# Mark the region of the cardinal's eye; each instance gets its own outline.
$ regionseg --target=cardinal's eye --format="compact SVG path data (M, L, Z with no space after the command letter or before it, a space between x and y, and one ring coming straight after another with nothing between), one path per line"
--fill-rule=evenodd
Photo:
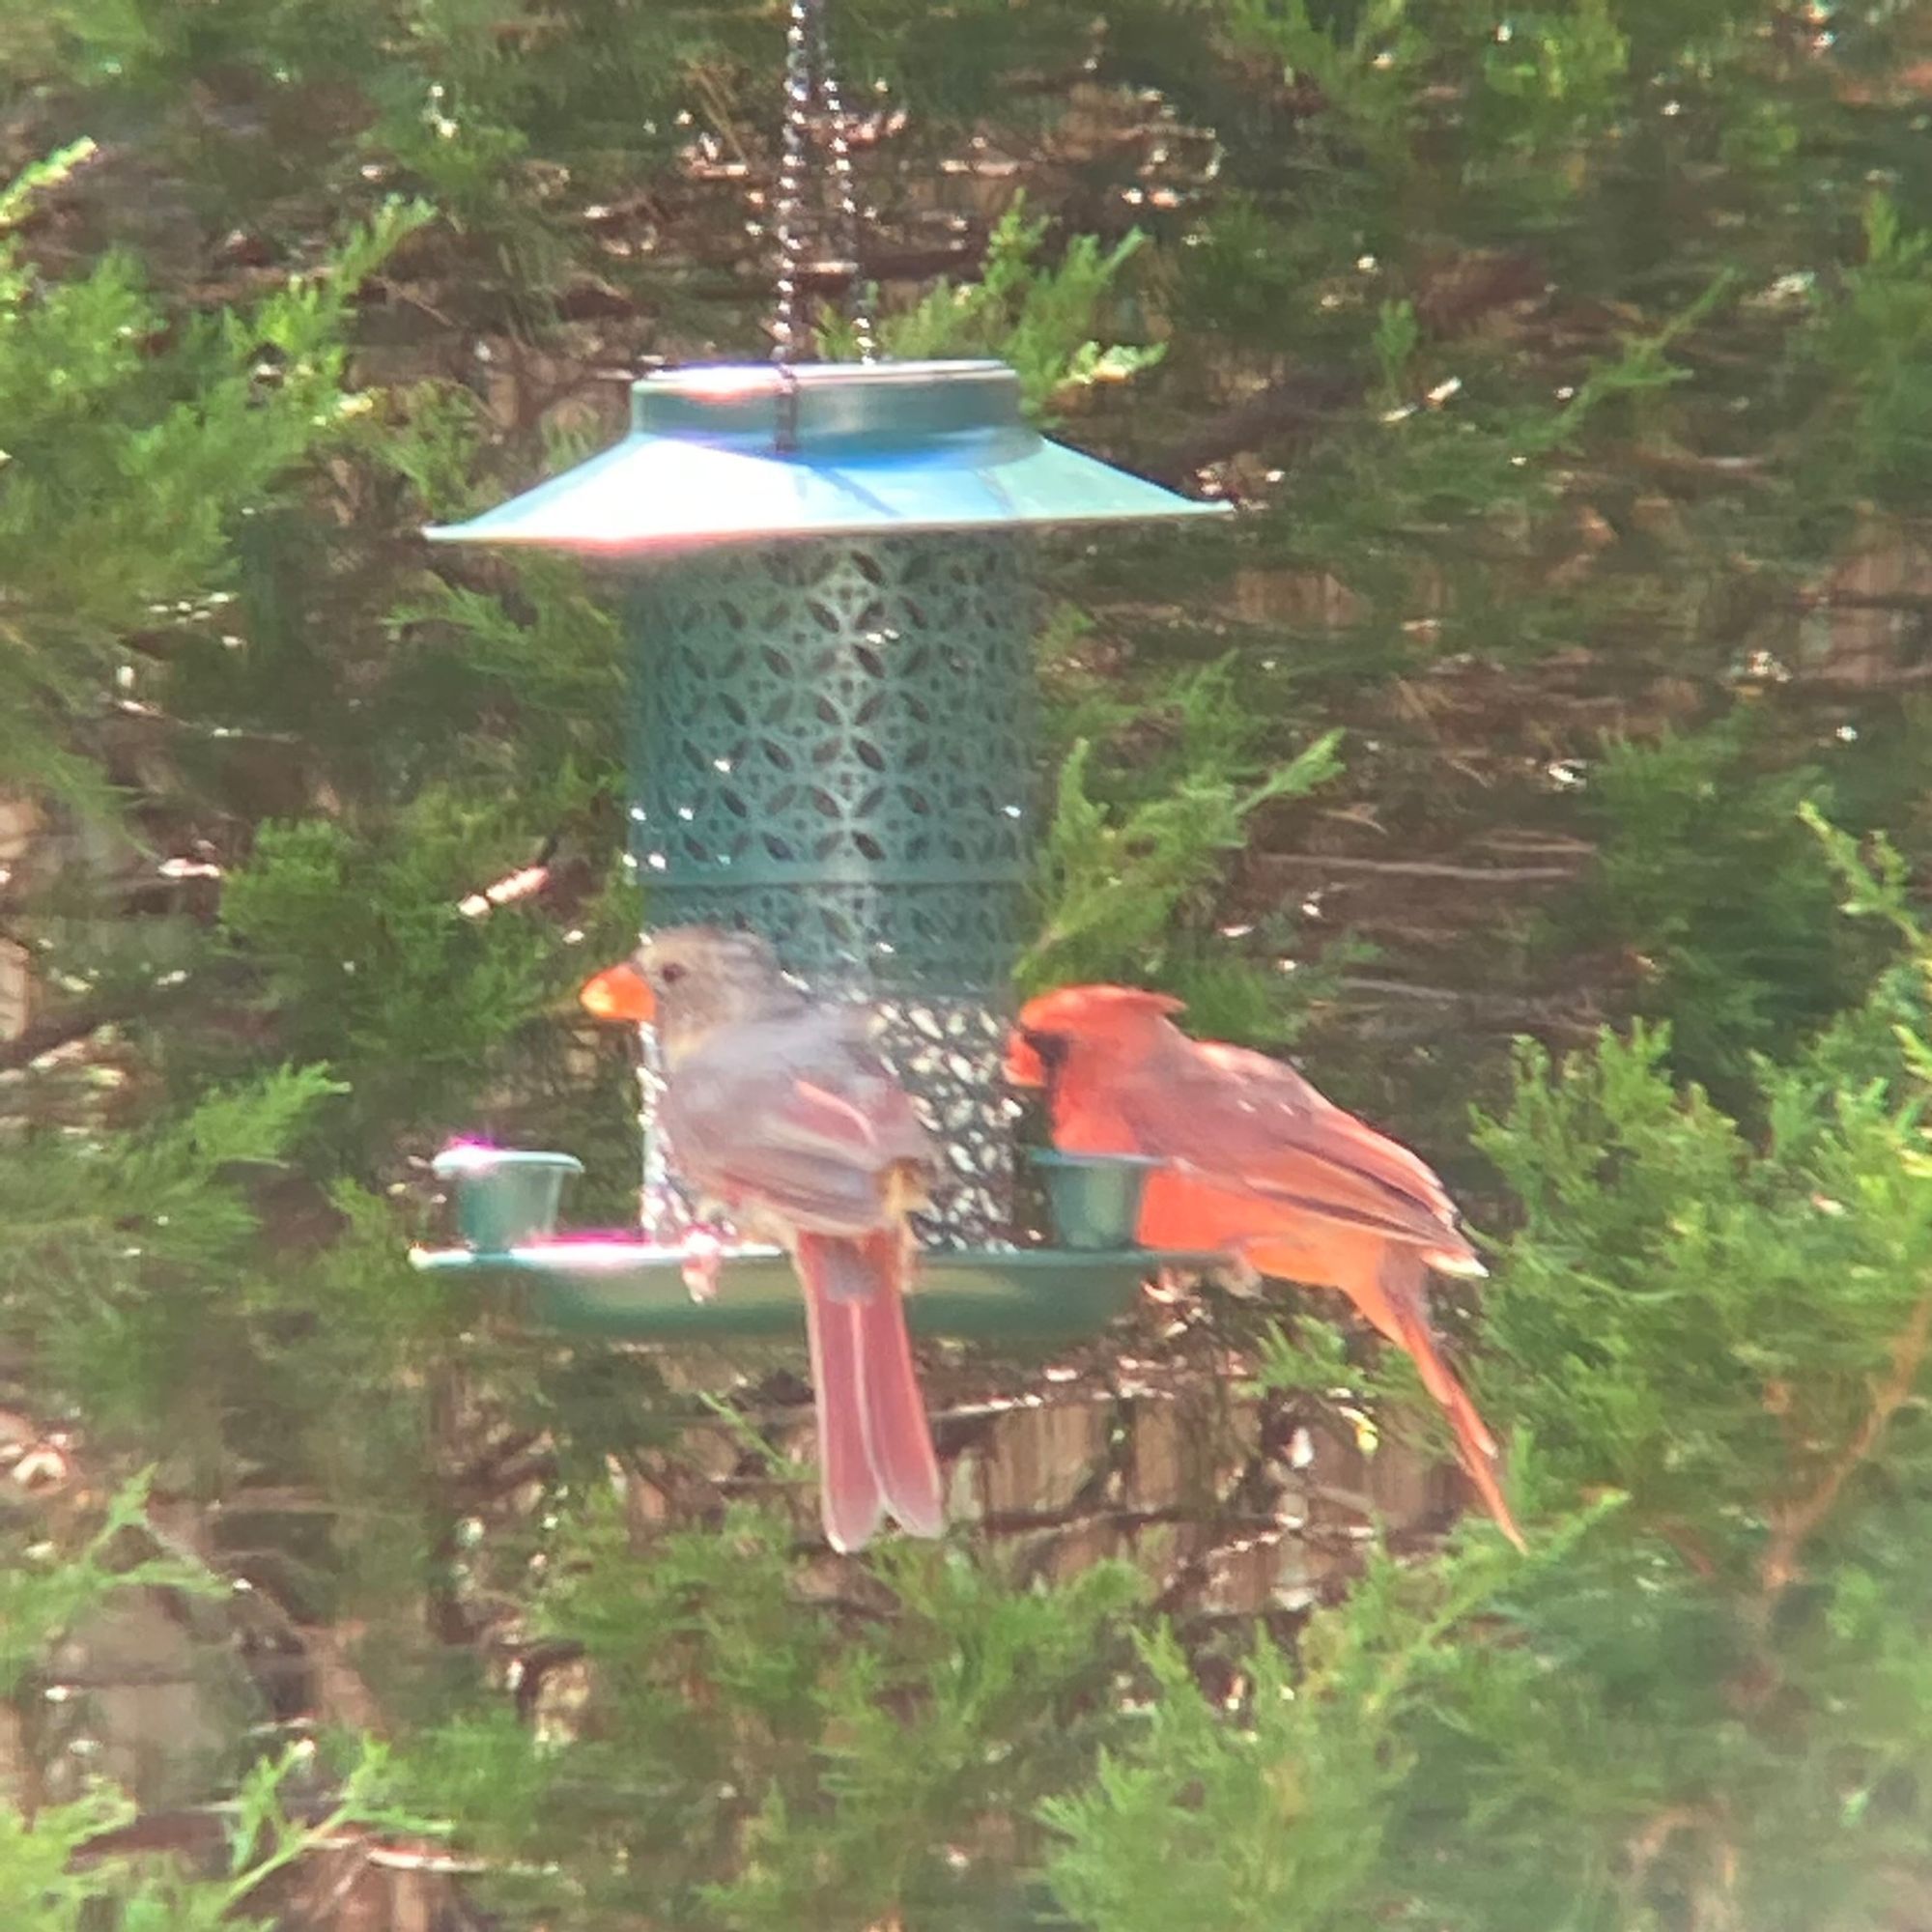
M666 963L659 968L657 976L661 984L668 987L676 984L686 977L687 968L683 964L673 963Z
M1023 1030L1022 1037L1026 1044L1041 1062L1049 1067L1057 1065L1065 1059L1067 1051L1067 1041L1064 1036Z

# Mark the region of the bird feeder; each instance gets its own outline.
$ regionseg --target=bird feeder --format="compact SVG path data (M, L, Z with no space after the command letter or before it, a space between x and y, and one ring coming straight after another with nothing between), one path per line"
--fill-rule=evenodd
M944 1148L910 1320L922 1331L996 1339L1082 1333L1127 1305L1155 1260L1132 1246L1147 1164L1109 1156L1040 1156L1053 1245L1038 1245L1017 1202L1012 1103L1001 1075L1012 973L1027 933L1037 833L1033 538L1043 528L1214 515L1228 506L1187 499L1044 439L1024 420L1017 376L999 361L877 362L865 315L853 317L860 364L797 364L805 262L804 181L819 105L844 221L847 281L856 281L860 218L819 0L791 0L776 219L780 258L774 364L676 369L634 384L630 433L611 449L469 523L428 532L437 542L548 549L611 562L623 578L631 676L629 843L653 928L700 923L755 929L816 994L864 998L879 1019L879 1046ZM459 1146L436 1163L453 1188L461 1248L415 1255L418 1266L517 1286L547 1326L643 1340L803 1332L803 1318L783 1256L739 1243L723 1263L716 1295L696 1299L685 1285L693 1208L677 1182L675 1151L651 1129L647 1037L645 1179L640 1235L557 1236L557 1201L577 1163L567 1155Z
M930 1333L1048 1336L1090 1329L1129 1302L1151 1261L1132 1246L1142 1167L1110 1156L1041 1160L1055 1247L1029 1246L1016 1208L1013 1106L1001 1073L1012 972L1026 937L1037 827L1032 537L1045 527L1210 515L1222 506L1189 500L1039 437L1023 419L1017 377L997 361L696 368L646 377L634 385L631 434L607 453L467 524L429 532L439 542L548 548L613 561L623 575L631 671L629 842L653 926L709 923L756 929L813 991L866 999L879 1017L879 1045L944 1146L914 1321ZM725 1262L716 1300L693 1301L681 1277L689 1210L675 1180L675 1149L652 1148L642 1238L554 1236L522 1218L536 1187L554 1205L571 1158L464 1146L438 1164L455 1185L464 1248L417 1256L418 1264L520 1283L550 1325L644 1339L791 1331L801 1321L782 1257L743 1248Z
M438 538L489 544L547 546L617 558L629 580L627 633L632 664L630 844L655 925L708 923L756 929L814 990L872 1000L887 1054L947 1145L949 1164L935 1198L932 1234L956 1245L1006 1235L1014 1211L1011 1142L1000 1071L1009 976L1025 937L1034 856L1036 753L1031 534L1042 526L1182 517L1213 510L1043 440L1023 421L1017 377L996 361L696 369L646 378L634 386L632 434L598 459ZM664 1229L678 1217L659 1178L651 1223Z

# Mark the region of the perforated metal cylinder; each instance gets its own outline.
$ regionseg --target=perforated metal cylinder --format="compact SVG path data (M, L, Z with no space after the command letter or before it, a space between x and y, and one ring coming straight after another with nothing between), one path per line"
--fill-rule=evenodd
M951 1171L934 1197L931 1235L956 1244L978 1244L1009 1233L1013 1175L1008 1104L999 1070L1010 976L1027 930L1027 889L1035 825L1034 598L1026 536L1008 531L800 540L680 556L646 572L635 586L629 616L635 669L632 842L654 926L693 923L749 926L770 938L786 966L823 992L868 998L882 1015L881 1046L945 1143Z

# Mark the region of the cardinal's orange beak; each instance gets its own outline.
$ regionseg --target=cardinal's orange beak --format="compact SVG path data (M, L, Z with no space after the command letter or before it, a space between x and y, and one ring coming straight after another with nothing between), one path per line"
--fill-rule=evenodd
M1043 1088L1047 1083L1046 1068L1040 1057L1021 1032L1015 1030L1009 1035L1003 1069L1009 1082L1022 1088Z
M581 1005L597 1019L642 1024L652 1023L655 1017L655 1002L651 985L631 962L625 961L602 971L583 985L579 994Z

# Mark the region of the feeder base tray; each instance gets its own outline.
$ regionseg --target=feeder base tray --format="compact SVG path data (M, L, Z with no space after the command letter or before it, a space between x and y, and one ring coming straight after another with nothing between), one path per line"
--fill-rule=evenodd
M558 1333L644 1342L705 1342L753 1338L803 1339L804 1307L790 1261L777 1248L732 1250L721 1263L715 1298L695 1301L685 1281L683 1251L629 1240L579 1236L485 1253L469 1248L412 1252L412 1264L423 1271L463 1277L516 1293L533 1325ZM1141 1284L1162 1268L1208 1268L1220 1257L1148 1251L1043 1249L937 1250L923 1254L907 1310L914 1334L990 1343L1058 1343L1095 1333L1134 1305Z

